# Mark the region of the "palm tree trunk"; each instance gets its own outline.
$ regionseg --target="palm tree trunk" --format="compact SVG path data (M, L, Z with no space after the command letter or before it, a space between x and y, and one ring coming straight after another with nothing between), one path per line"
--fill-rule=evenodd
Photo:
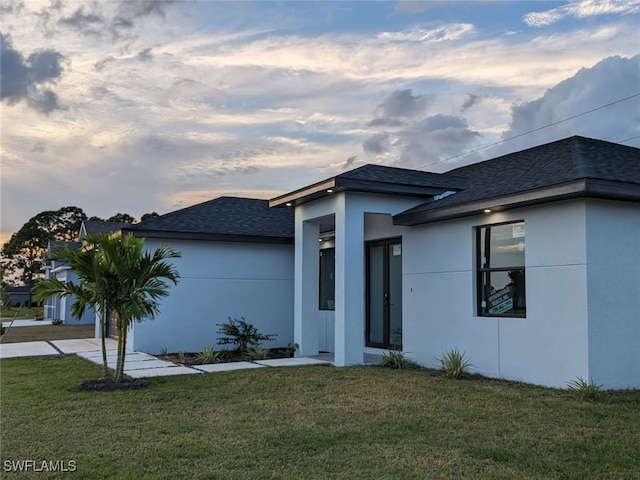
M121 382L123 374L125 358L126 338L127 335L126 322L119 314L117 323L118 325L118 347L115 380L116 385Z
M110 375L107 358L106 344L107 328L108 319L109 313L107 307L102 307L100 314L100 323L101 339L102 355L104 374L104 379L106 382L110 382Z

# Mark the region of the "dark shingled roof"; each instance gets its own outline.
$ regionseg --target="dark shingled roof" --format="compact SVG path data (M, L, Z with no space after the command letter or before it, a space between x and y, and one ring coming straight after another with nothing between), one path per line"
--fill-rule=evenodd
M640 149L604 141L577 136L568 138L452 170L443 175L467 178L468 183L461 191L441 199L428 202L394 216L394 223L402 225L412 225L477 213L463 210L463 206L485 201L485 207L491 207L494 200L498 205L501 199L511 196L569 185L573 182L585 181L583 186L579 185L562 190L568 196L590 196L589 185L601 184L612 190L619 189L619 195L627 195L631 201L638 192L634 193L640 186ZM553 200L550 192L545 199L541 193L535 203ZM605 198L617 198L613 192L607 197L603 189L599 187L600 195ZM560 197L561 188L555 193Z
M400 185L427 186L437 188L461 188L469 182L466 178L453 175L444 175L436 173L393 167L378 165L368 164L363 166L336 176L337 179L348 179L361 180L369 182L382 183Z
M233 197L220 197L157 217L151 218L140 223L123 228L124 233L130 231L139 237L171 239L192 239L226 241L239 241L265 243L293 243L294 231L294 209L271 209L267 200Z
M82 246L82 242L71 241L67 242L63 241L50 241L48 246L48 250L50 253L54 253L62 249L66 245L71 249L75 251L79 250Z
M444 192L448 190L457 190L466 185L468 180L454 175L445 176L441 174L401 168L368 164L280 196L269 201L271 206L285 206L298 205L318 199L337 192L346 191L422 197L427 198Z
M124 227L131 225L131 224L124 222L111 222L99 220L88 220L83 222L85 227L85 230L88 235L94 234L98 234L115 232L120 230Z

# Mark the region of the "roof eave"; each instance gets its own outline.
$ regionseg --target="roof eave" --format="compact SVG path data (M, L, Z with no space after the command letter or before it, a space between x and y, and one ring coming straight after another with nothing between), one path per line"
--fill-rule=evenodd
M507 210L574 198L596 198L636 202L640 202L640 185L593 179L582 179L577 181L507 196L489 198L458 205L419 212L397 214L393 218L394 225L405 226L413 226L481 214L485 209L489 209L493 212Z
M453 188L403 184L355 179L340 177L335 177L330 179L270 200L269 207L288 206L286 207L296 206L344 191L377 194L396 195L400 196L429 197L441 194L446 191L459 189Z
M294 237L278 236L243 235L235 234L219 234L199 232L158 231L138 229L123 229L123 232L131 232L135 237L171 240L195 240L239 243L253 243L276 244L294 244Z

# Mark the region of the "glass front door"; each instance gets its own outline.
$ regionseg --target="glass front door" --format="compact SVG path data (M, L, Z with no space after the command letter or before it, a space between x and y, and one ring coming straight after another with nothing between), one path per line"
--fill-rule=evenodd
M402 349L402 246L401 239L390 239L367 243L367 296L366 345L372 347Z

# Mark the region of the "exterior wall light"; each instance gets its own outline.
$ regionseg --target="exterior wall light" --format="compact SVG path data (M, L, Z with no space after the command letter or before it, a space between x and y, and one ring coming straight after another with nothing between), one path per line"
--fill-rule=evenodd
M493 211L490 209L484 209L484 211L483 209L484 213L490 213Z
M333 189L327 189L326 192L329 193L333 193Z

